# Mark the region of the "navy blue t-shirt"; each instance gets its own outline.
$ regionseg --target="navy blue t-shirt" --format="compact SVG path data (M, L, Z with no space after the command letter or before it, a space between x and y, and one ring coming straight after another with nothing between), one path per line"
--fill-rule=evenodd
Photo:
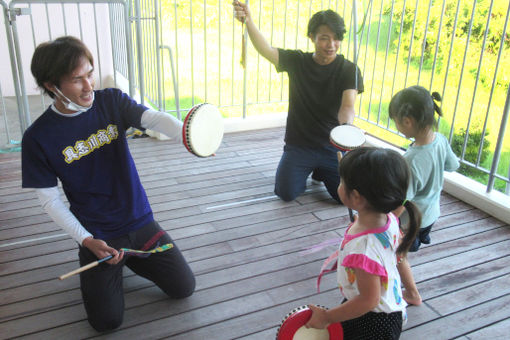
M296 50L289 50L279 49L279 63L276 68L278 72L287 71L289 78L289 104L285 138L286 143L294 145L313 147L322 147L330 144L329 139L330 131L339 124L337 115L341 105L343 90L357 89L359 93L363 92L363 82L360 70L342 55L338 55L332 63L325 65L320 65L313 60L313 53ZM358 73L357 85L355 75L356 71Z
M22 142L22 188L44 188L57 186L57 178L61 181L63 189L70 204L70 209L84 227L96 238L106 240L118 237L137 229L153 221L152 211L145 192L142 186L132 157L129 150L125 132L130 127L141 128L141 115L148 108L138 104L127 95L116 89L95 90L95 99L91 108L85 112L73 117L67 117L57 114L50 107L25 131Z

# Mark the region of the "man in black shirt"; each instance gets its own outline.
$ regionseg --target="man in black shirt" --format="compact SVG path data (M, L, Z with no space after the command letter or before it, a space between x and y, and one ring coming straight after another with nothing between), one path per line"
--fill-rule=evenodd
M289 77L289 105L285 137L284 151L276 172L275 194L285 201L291 201L306 190L306 179L312 172L312 179L322 181L333 198L341 203L337 190L340 180L338 170L337 149L329 143L329 132L340 124L353 124L355 113L354 106L357 93L363 91L363 84L360 72L356 65L337 53L346 30L343 19L334 11L326 10L315 13L309 21L307 34L316 48L313 53L296 50L286 50L273 47L267 42L253 21L248 6L235 0L233 4L237 19L245 23L251 41L258 52L275 66L278 72L287 72Z

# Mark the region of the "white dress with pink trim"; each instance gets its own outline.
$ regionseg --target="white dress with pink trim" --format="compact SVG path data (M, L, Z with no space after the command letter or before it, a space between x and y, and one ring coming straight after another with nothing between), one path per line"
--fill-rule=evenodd
M339 287L344 297L348 300L353 298L359 294L354 268L358 268L372 274L380 276L381 284L381 296L379 305L371 311L389 313L402 311L405 320L405 311L407 304L403 298L401 287L401 280L397 268L396 250L398 246L400 234L398 220L395 215L391 213L387 215L388 221L385 226L376 229L353 235L348 234L350 227L346 231L344 239L340 247L338 260L337 279Z

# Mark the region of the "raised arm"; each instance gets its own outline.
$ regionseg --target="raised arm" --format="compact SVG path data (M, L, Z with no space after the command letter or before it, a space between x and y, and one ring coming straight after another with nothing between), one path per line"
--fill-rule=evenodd
M250 10L248 5L240 2L236 0L232 2L236 19L246 24L247 31L251 41L257 51L265 58L277 67L279 58L279 53L277 48L271 46L260 32L255 24L252 19Z

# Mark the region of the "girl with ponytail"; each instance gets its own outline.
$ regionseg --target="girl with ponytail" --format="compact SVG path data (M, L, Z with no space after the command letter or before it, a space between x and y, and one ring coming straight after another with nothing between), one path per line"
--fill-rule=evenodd
M388 149L364 147L348 152L342 159L339 166L340 182L338 193L344 205L358 212L357 218L347 229L339 249L337 278L339 287L345 299L344 303L327 310L311 305L313 314L306 327L323 328L333 322L341 322L345 339L398 339L406 316L406 302L402 295L400 275L397 268L398 258L404 258L418 231L421 221L420 211L412 201L406 200L410 174L407 163L398 152ZM410 221L408 230L402 241L398 219L393 212L403 205L409 214Z
M431 93L421 86L412 86L397 92L389 103L389 115L394 121L398 130L407 137L414 140L405 153L404 157L409 166L411 173L410 183L407 193L406 200L415 203L422 215L422 220L418 234L408 251L416 252L422 243L427 244L431 243L430 234L431 228L440 216L440 196L443 186L444 171L454 171L459 167L459 163L449 144L448 140L441 134L436 132L437 124L435 113L442 117L442 111L436 102L441 102L441 96L436 92ZM422 301L413 279L409 265L404 258L403 263L398 266L405 288L404 297L408 303L419 305ZM402 227L406 227L407 213L401 216Z

